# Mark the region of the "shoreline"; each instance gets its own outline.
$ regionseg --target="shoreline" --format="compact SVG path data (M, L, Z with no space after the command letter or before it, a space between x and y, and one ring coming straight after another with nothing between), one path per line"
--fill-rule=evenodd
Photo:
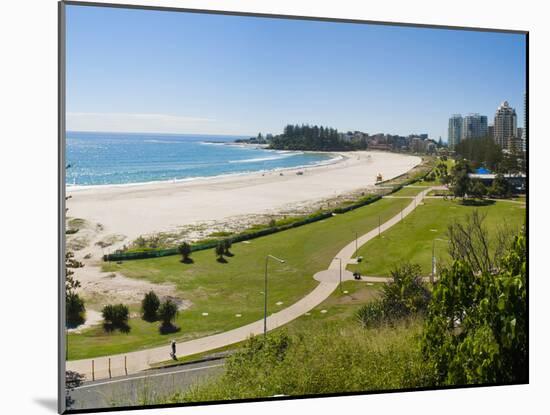
M242 177L261 173L264 174L274 172L297 170L302 170L331 165L345 160L346 156L344 152L326 152L328 153L313 151L299 151L300 153L321 154L327 154L334 157L311 164L286 167L278 167L271 169L246 171L230 173L226 173L210 176L200 176L177 179L161 180L157 180L145 182L121 183L86 185L77 185L65 184L65 190L66 194L73 192L79 192L89 190L111 188L119 188L134 187L152 185L187 183L198 181L204 181L236 177ZM231 143L222 145L239 145ZM272 150L275 151L285 151L283 150Z

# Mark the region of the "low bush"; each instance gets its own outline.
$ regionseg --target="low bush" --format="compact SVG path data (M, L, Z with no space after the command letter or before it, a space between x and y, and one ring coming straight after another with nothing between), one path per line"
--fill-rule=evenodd
M360 307L356 314L357 318L361 324L365 328L369 328L378 327L384 320L385 316L383 304L380 300L376 300L367 303Z
M83 299L77 294L73 292L66 294L66 323L67 327L71 328L79 326L85 322L85 307Z
M160 301L157 295L152 291L148 292L150 293L145 294L141 304L142 316L144 320L151 322L157 320L157 313L160 305Z
M128 321L129 317L129 310L127 305L121 304L117 304L115 305L107 305L103 307L102 311L102 315L104 322L104 328L108 331L112 331L116 329L125 332L129 331Z
M168 299L159 306L158 313L158 317L161 322L160 330L161 334L172 333L179 330L173 323L178 313L178 308L176 303L169 299Z
M420 266L406 263L398 267L391 271L392 281L384 285L381 291L381 299L368 303L364 305L357 311L356 316L362 325L367 328L376 327L383 323L392 323L404 317L408 317L417 314L424 314L428 306L431 296L429 291L422 280Z

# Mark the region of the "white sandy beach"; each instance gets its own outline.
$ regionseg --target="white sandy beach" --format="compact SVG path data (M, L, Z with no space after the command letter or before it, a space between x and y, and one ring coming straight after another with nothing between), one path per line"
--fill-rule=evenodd
M382 152L346 152L340 161L328 165L272 172L248 174L178 182L169 182L122 186L98 186L87 189L67 190L72 197L67 203L71 217L83 218L93 223L100 223L104 228L103 234L124 234L127 242L141 235L173 230L179 226L205 221L215 221L236 215L269 214L287 205L316 201L373 185L379 172L385 180L403 174L421 162L420 157ZM303 175L296 175L297 170L304 171Z

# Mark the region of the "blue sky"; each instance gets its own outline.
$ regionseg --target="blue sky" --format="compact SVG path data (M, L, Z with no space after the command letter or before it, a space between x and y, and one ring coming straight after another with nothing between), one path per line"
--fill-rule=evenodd
M330 125L343 131L352 130L398 134L427 133L432 137L446 140L448 117L454 113L479 112L489 117L490 124L498 104L507 99L518 113L518 126L523 126L523 95L525 88L525 44L524 35L325 22L290 20L77 6L67 6L67 128L74 130L224 134L279 133L287 122Z

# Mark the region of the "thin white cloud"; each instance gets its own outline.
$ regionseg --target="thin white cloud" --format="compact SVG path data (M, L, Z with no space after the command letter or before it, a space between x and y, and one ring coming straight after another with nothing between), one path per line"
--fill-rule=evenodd
M216 120L207 118L155 113L96 113L68 112L66 119L67 129L77 131L99 131L122 132L165 133L208 133L216 130Z

